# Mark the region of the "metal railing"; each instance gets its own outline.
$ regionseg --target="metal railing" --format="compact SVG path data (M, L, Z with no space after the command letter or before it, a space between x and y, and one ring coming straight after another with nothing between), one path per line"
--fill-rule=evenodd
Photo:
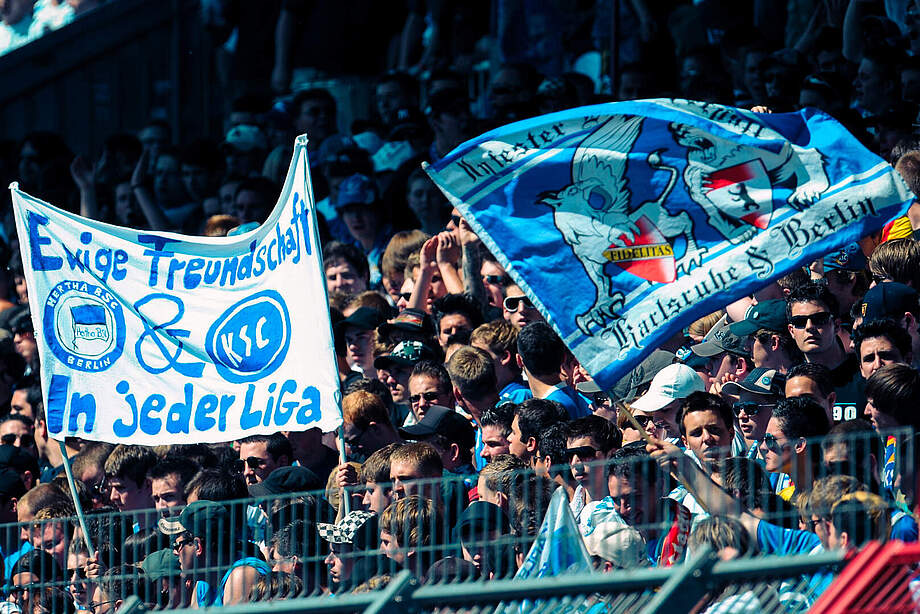
M631 525L645 541L663 543L670 535L683 550L685 561L670 567L604 570L616 565L600 551L589 559L596 573L524 579L512 577L536 540L555 482L528 469L511 473L501 484L504 516L474 518L477 532L462 529L472 476L453 475L439 479L418 480L400 487L400 498L436 499L427 516L414 516L401 532L390 511L373 517L352 548L332 545L321 537L316 525L335 522L343 513L331 504L339 494L336 489L221 501L221 516L207 527L165 535L157 526L162 517L175 522L182 507L134 511L88 510L87 522L94 553L87 550L67 495L54 486L43 486L21 499L18 511L21 523L0 524L0 543L6 562L4 596L11 601L48 614L84 610L105 614L133 594L148 609L176 609L216 600L197 584L200 580L218 588L231 565L249 556L260 576L246 584L246 594L224 594L251 612L265 607L248 602L268 601L273 609L295 608L311 611L383 611L387 608L433 611L439 608L494 610L499 605L523 611L604 611L617 612L698 611L805 611L841 568L843 550L791 556L762 556L755 546L742 546L735 561L713 559L707 539L694 539L704 514L683 526L670 497L682 498L676 482L645 457L614 470L617 460L593 463L576 471L583 477L597 470L603 481L612 473L648 479L648 472L658 472L656 497L643 500L641 492L606 499L588 512ZM884 443L870 432L808 442L815 454L828 454L829 464L817 455L814 478L842 472L858 474L870 489L882 492L877 478L884 479ZM739 504L733 514L754 508L766 522L790 528L814 526L814 513L824 519L828 513L791 505L755 483L764 476L755 462L730 461L750 473L730 490ZM896 477L914 469L911 432L894 434L902 444L894 458ZM381 531L391 530L398 547L381 551ZM356 509L366 486L361 483L347 493ZM573 467L564 464L548 471L560 481ZM730 547L712 543L720 558L732 555ZM867 516L858 518L870 535L873 521ZM586 516L581 519L581 533L595 521ZM891 504L892 518L908 516ZM226 468L228 480L243 480Z

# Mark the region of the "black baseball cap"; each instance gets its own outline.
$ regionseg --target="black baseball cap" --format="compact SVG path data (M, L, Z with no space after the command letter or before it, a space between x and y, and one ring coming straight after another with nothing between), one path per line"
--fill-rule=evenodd
M299 466L284 466L276 469L262 482L250 485L248 489L251 496L258 497L286 493L302 492L321 489L325 485L313 471L305 467Z
M407 438L416 440L438 434L453 438L465 439L471 433L475 439L475 432L469 420L455 410L442 406L435 405L428 408L423 418L416 424L400 428L399 433Z
M336 334L343 333L345 329L349 326L363 330L375 330L382 323L387 320L379 310L369 307L360 307L354 311L351 315L337 322L334 328Z
M859 307L859 314L865 321L886 318L901 319L906 312L916 313L920 304L918 300L918 292L909 286L896 282L883 282L869 289L864 296Z

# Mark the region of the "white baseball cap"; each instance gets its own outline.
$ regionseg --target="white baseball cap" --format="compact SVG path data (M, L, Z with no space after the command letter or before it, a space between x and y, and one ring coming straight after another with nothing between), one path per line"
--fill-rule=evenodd
M633 411L654 412L659 410L676 400L685 398L694 392L705 391L704 384L699 375L689 366L682 364L671 364L664 368L655 375L651 382L650 387L647 393L632 403L631 407Z

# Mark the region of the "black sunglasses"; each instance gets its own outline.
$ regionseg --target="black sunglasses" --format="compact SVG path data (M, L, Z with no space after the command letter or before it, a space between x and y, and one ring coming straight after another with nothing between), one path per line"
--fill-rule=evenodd
M579 446L574 448L567 448L565 451L565 458L570 459L576 455L581 459L590 459L596 457L597 451L593 446Z
M245 459L239 459L234 462L234 468L237 473L242 473L242 472L247 464L250 469L256 470L266 463L264 460L258 457L251 456Z
M409 399L411 403L416 404L423 398L427 401L430 402L436 401L440 393L436 392L430 391L414 395L410 395Z
M782 444L777 440L775 436L769 433L765 433L763 440L764 445L772 452L779 454L784 450L789 447L789 444Z
M4 445L16 445L17 440L19 441L21 447L31 447L34 443L34 437L29 434L18 435L11 433L0 436L0 442Z
M457 229L458 227L459 229L462 218L462 217L458 215L451 215L451 221Z
M820 312L812 314L792 316L789 320L794 329L804 329L807 327L809 320L816 326L826 326L831 321L833 316L830 312Z
M504 275L483 275L483 281L491 285L495 285L504 286L508 284L509 278Z
M761 404L754 402L734 402L732 408L736 417L740 415L742 411L749 416L756 416L761 410L774 408L776 404Z
M512 313L517 312L522 302L525 307L533 309L534 306L530 299L525 296L517 296L513 297L506 297L503 302L504 309Z

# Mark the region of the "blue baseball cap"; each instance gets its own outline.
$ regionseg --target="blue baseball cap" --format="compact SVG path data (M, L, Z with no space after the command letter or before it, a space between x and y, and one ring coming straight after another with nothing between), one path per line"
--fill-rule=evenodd
M859 245L855 241L834 252L825 255L823 261L825 270L835 270L857 271L864 270L867 265L867 260Z
M353 174L342 181L338 189L338 196L335 204L336 208L340 208L354 204L372 205L377 199L377 189L372 179L365 175L361 174Z

